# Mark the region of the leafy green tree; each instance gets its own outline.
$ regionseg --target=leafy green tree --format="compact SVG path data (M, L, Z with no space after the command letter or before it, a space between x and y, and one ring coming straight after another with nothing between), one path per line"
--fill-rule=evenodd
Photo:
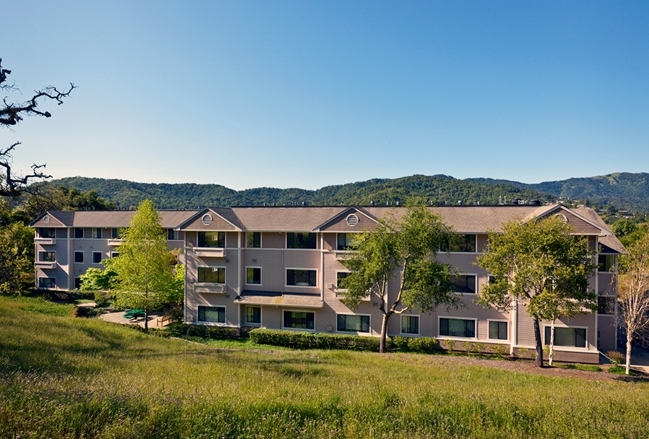
M588 280L596 267L586 238L574 235L571 227L556 217L536 221L522 222L514 221L505 224L502 233L489 233L489 246L478 259L477 264L492 274L494 281L483 287L478 302L483 305L509 310L516 299L527 307L527 311L533 320L536 349L536 365L543 368L543 350L540 327L540 321L551 321L596 308L596 294L588 289Z
M155 209L152 201L146 200L140 204L127 229L123 231L121 244L119 248L119 256L112 261L111 267L117 274L114 289L118 306L144 309L145 314L145 329L148 330L148 314L150 310L160 307L169 300L175 286L174 269L175 257L168 249L159 213Z
M361 233L355 242L354 250L341 263L350 270L350 274L343 280L343 287L347 289L343 294L343 302L353 309L359 306L362 299L370 295L379 302L379 308L383 316L382 321L380 341L380 352L386 352L387 325L390 317L395 314L400 314L411 308L417 308L422 312L428 312L441 305L457 307L462 303L454 292L450 282L454 272L451 266L440 262L435 259L437 249L452 238L452 230L424 206L411 205L403 218L399 219L393 216L379 222L374 230ZM388 296L388 283L398 280L399 288L393 300Z
M110 290L114 283L117 274L111 267L112 263L115 259L108 259L103 261L103 262L107 269L92 268L88 268L85 273L80 276L81 284L81 290L86 291L105 291Z
M20 223L14 223L7 226L0 228L0 293L9 294L17 294L33 289L34 285L34 230Z
M629 247L627 255L622 256L623 264L623 271L619 277L619 298L620 324L626 329L626 373L629 375L633 341L644 336L649 327L649 235L645 235Z

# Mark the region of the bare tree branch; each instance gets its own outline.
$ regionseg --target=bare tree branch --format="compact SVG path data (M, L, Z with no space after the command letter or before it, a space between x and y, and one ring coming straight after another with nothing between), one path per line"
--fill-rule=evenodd
M10 102L8 96L4 97L0 106L0 127L16 126L26 116L33 115L51 118L51 112L38 109L39 102L48 100L55 101L59 105L63 104L63 99L69 97L75 86L70 82L70 87L65 91L60 91L56 87L50 86L34 91L33 98L21 103ZM17 197L28 190L30 180L51 178L52 176L44 173L45 164L39 165L35 164L31 165L31 174L23 176L13 176L12 171L12 157L11 153L21 142L16 142L7 148L0 151L0 167L4 167L4 172L0 172L0 196ZM0 57L0 90L13 91L19 90L12 84L7 84L7 78L11 71L2 67L2 61Z

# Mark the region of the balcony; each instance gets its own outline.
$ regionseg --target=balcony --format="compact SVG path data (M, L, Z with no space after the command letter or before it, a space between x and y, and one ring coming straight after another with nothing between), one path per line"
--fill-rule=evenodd
M226 249L218 247L194 247L193 250L195 256L201 257L224 258L226 255Z
M211 294L224 294L227 288L225 284L217 284L213 283L196 282L194 285L194 293Z
M113 247L121 245L122 241L121 239L117 238L112 238L107 240L108 245Z
M36 267L42 269L52 269L56 268L56 262L54 261L36 261L35 264Z
M47 238L37 237L33 239L36 244L45 245L55 245L56 243L56 238Z

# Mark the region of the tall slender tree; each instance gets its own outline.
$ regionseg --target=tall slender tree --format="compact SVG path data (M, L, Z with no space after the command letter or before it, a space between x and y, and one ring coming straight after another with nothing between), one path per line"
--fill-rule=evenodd
M122 234L122 242L119 248L119 256L114 259L110 268L116 272L116 282L114 286L118 305L143 309L145 314L145 329L148 330L148 315L151 310L165 303L174 290L175 282L174 266L175 258L168 248L159 213L155 209L152 201L146 199L139 206L128 227Z

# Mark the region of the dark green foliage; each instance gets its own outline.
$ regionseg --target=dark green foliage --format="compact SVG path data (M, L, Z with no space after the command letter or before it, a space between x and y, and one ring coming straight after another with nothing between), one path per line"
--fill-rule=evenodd
M396 336L391 338L392 345L391 346L392 349L400 352L408 352L431 353L442 350L436 338L420 337L410 337Z
M212 327L201 325L192 325L181 323L173 323L167 326L166 331L173 336L177 337L190 336L217 339L225 339L240 338L240 332L237 328L221 327Z
M379 352L379 338L350 335L330 334L262 329L255 329L250 332L250 337L253 343L287 347L295 349L344 349Z
M475 204L498 204L500 197L526 199L538 199L542 201L554 201L556 197L506 184L494 185L473 182L442 175L428 176L416 175L395 179L376 179L342 185L328 186L317 190L260 188L235 191L220 185L178 184L150 184L127 181L77 177L60 179L46 184L85 190L96 190L100 196L109 199L122 209L132 209L144 199L151 199L161 209L194 209L207 206L235 206L310 205L368 205L372 203L379 205L403 203L411 196L418 196L430 203L441 205L456 205L460 199L464 205Z

